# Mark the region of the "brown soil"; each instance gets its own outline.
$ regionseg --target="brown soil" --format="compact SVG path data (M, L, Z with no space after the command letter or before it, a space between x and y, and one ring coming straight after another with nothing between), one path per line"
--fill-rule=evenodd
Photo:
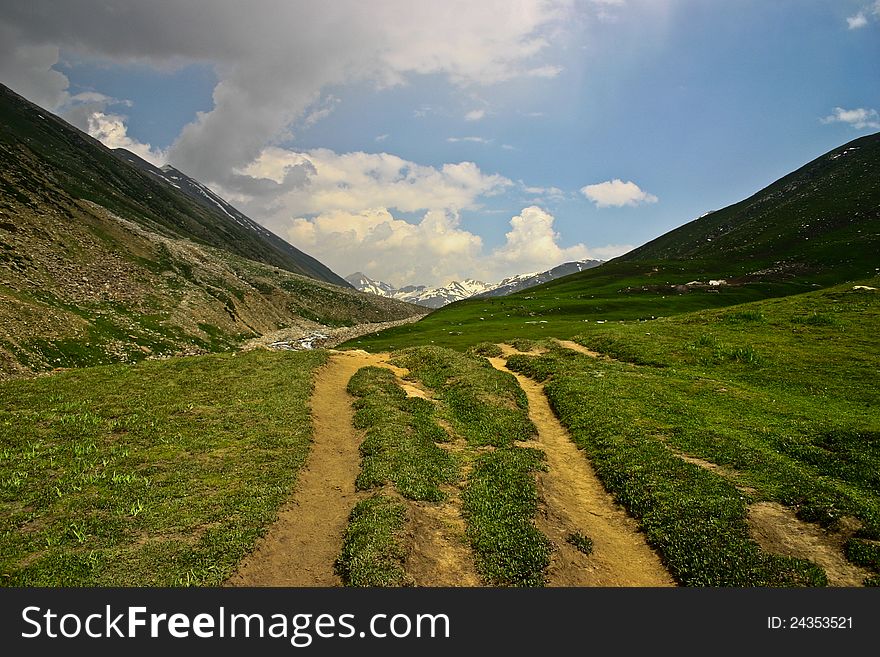
M585 456L576 446L549 406L541 385L513 372L529 401L529 415L539 430L537 445L546 453L548 470L538 475L537 481L543 505L537 521L538 528L549 537L556 547L548 572L548 585L556 586L675 586L674 581L663 565L659 557L647 544L636 523L603 487ZM567 537L577 530L593 540L593 554L585 555L566 542ZM500 358L488 359L495 368L507 372L506 361Z
M736 486L737 489L748 495L756 495L758 490L738 483L739 475L737 471L731 469L706 460L683 453L667 445L678 457L687 462L702 468L713 472L727 479Z
M471 551L465 537L465 525L460 513L460 501L457 488L445 491L450 495L447 501L439 504L421 503L410 503L410 518L411 548L405 566L406 571L412 578L415 586L428 587L476 587L482 584L476 569Z
M827 531L815 524L801 521L791 509L774 502L760 502L750 506L748 519L751 536L766 552L807 559L819 565L825 570L830 586L848 587L863 586L864 581L872 572L849 562L843 555L843 545L858 528L858 522L844 522L845 529L838 532Z
M843 552L845 543L860 527L859 520L852 518L843 518L837 531L827 530L818 525L799 520L793 510L775 502L763 501L749 505L747 519L750 535L766 552L809 560L824 568L830 586L846 587L862 586L864 581L872 572L849 562ZM740 490L749 495L757 495L756 489L737 484L738 472L711 462L675 451L678 456L688 462L713 472L731 481Z
M334 571L334 563L339 553L348 517L358 498L354 484L360 465L359 445L362 439L360 433L353 429L351 399L346 390L349 379L361 367L382 364L382 357L361 351L333 352L328 363L318 373L311 401L311 409L314 428L313 441L308 459L299 474L294 498L281 509L277 520L227 583L234 586L339 586L341 582Z
M573 341L557 339L552 339L560 346L595 358L599 358L602 356L600 353L590 350L583 346Z
M511 345L504 343L500 343L499 346L502 352L503 357L507 357L514 354L533 355L541 355L547 353L547 350L539 347L534 348L530 351L526 352L518 350Z

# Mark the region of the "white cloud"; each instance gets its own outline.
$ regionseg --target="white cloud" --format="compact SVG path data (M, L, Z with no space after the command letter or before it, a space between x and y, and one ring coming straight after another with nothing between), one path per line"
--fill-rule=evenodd
M142 143L128 136L124 117L116 114L106 114L102 112L93 112L88 118L88 133L109 148L124 148L132 152L156 166L161 166L167 162L167 153L159 149L155 149L149 144Z
M448 137L445 141L452 143L464 142L468 142L484 144L489 144L492 140L477 136L467 136L463 137Z
M307 110L307 112L302 122L304 126L309 127L330 115L335 109L341 99L331 94L315 105Z
M487 113L485 109L475 109L466 113L464 117L466 121L477 121L483 119Z
M513 146L509 144L502 144L501 147L502 149L511 151L514 150L519 150Z
M358 212L336 211L322 213L312 218L298 217L291 222L285 235L293 242L344 275L360 269L372 277L397 285L412 284L438 285L468 277L494 282L515 274L546 270L563 262L588 258L607 259L632 249L627 245L614 245L590 249L581 243L566 247L559 246L559 234L553 229L554 217L537 206L530 206L510 220L511 229L506 235L504 244L486 254L481 237L461 228L458 212L434 210L426 212L419 222L408 222L395 217L385 208L374 208Z
M877 110L864 108L850 109L846 109L839 107L835 107L830 115L820 119L822 123L826 124L835 123L845 123L856 129L880 129L880 115Z
M554 201L560 201L566 199L566 193L560 188L553 186L546 187L534 186L529 186L521 181L519 181L522 188L526 193L536 195Z
M272 196L269 206L252 205L263 201L245 195L248 189L240 190L237 198L256 216L264 217L273 225L282 225L286 217L329 212L337 210L356 213L375 208L395 208L404 212L416 212L422 210L457 210L476 207L479 197L498 194L514 183L503 176L483 173L473 162L448 163L438 167L421 165L387 153L355 152L340 154L328 149L316 149L300 152L274 147L264 150L254 162L239 172L244 182L266 181L280 186L289 181L291 171L304 172L304 179Z
M554 217L544 210L536 206L531 206L524 209L510 220L511 230L506 235L506 243L492 252L490 262L495 270L502 273L502 277L519 273L545 270L567 261L584 259L590 256L590 252L584 244L578 244L565 248L558 246L559 234L553 230Z
M345 275L357 270L368 272L370 276L398 285L420 282L432 284L471 276L473 265L478 262L482 247L481 237L460 228L458 213L435 210L426 212L418 224L397 219L385 208L375 208L358 212L338 211L324 212L313 218L295 218L286 233L290 241L318 258L332 269Z
M619 179L615 179L610 181L589 185L581 188L581 193L598 207L613 207L634 206L645 203L656 203L659 199L654 195L643 191L636 183L629 181L625 182Z
M546 65L543 66L532 68L525 71L525 75L529 77L544 78L556 78L563 70L561 66L553 65Z
M382 142L386 140L390 135L387 133L383 133L385 134L377 135L374 140L377 142Z
M866 26L868 22L866 17L864 13L860 11L856 15L846 18L847 23L850 30L861 28Z
M866 6L854 15L846 18L848 29L853 30L862 28L868 25L869 21L869 15L873 15L875 17L880 17L880 0L874 0L874 2Z

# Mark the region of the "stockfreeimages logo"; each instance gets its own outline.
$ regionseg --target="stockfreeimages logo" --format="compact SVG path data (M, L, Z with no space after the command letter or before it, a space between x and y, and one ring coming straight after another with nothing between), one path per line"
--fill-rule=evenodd
M59 639L89 638L94 639L120 638L127 639L161 638L186 639L259 638L286 639L295 647L308 647L315 639L386 638L450 638L450 618L445 614L373 614L364 628L358 631L355 614L322 614L300 613L294 614L230 613L222 606L214 613L200 613L193 615L182 613L154 613L142 606L130 606L120 613L107 604L103 611L86 615L71 612L61 613L35 606L24 607L22 617L25 627L20 636L26 639L46 638Z

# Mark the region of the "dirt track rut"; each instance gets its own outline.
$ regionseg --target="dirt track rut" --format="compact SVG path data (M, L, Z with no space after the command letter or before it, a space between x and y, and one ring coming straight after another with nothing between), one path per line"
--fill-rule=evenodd
M675 582L663 565L659 557L647 544L635 521L618 505L604 488L584 455L576 446L553 412L540 384L507 369L505 358L489 358L494 368L512 373L526 394L529 402L529 414L539 431L537 443L547 456L547 471L538 475L538 487L545 504L537 520L538 526L556 545L548 575L548 585L553 586L674 586ZM580 531L593 540L593 553L585 556L566 541L567 536L573 531ZM512 353L511 348L504 348L506 354Z
M334 562L339 553L348 517L358 498L354 484L360 465L359 446L363 436L353 428L352 398L346 391L349 379L361 367L385 364L383 356L359 351L333 352L328 363L318 373L311 401L312 420L314 428L313 441L308 459L298 476L294 498L281 509L277 520L227 583L234 586L340 586L341 582L334 571Z

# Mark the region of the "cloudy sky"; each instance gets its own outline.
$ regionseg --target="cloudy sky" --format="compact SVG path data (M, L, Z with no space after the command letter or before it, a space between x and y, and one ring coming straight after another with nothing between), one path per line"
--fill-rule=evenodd
M880 0L551 0L335 1L326 3L292 0L0 0L0 81L112 146L123 146L156 163L170 163L211 186L253 218L344 275L358 270L395 284L438 284L468 276L488 281L581 258L610 258L703 214L743 198L831 148L880 128Z

